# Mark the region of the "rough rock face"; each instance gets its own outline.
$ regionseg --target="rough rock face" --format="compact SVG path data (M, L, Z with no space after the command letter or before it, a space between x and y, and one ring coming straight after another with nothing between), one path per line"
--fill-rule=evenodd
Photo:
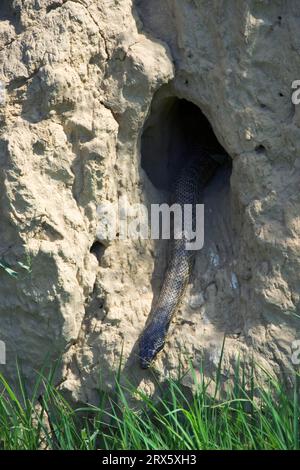
M247 364L253 359L277 374L291 375L291 345L297 334L300 294L300 189L300 113L291 100L291 83L300 77L299 13L294 2L267 1L143 0L15 0L1 2L0 11L0 133L0 259L20 273L16 280L0 270L0 340L6 342L7 364L0 367L11 381L16 376L15 355L20 357L29 384L48 353L55 359L63 352L61 386L76 400L96 400L98 385L109 388L121 360L125 374L150 393L155 392L157 378L163 381L167 374L177 374L179 365L203 360L208 375L216 368L225 332L224 378L230 377L238 353ZM205 191L206 231L205 246L197 256L195 268L185 300L171 327L167 345L155 364L156 375L139 369L137 343L161 284L166 264L166 242L135 239L109 241L100 235L97 208L104 201L116 202L123 197L131 204L166 201L167 190L156 187L151 170L151 157L155 166L176 154L180 113L173 119L178 98L194 104L206 116L219 142L232 159L232 173L229 164L221 169ZM18 262L32 267L28 273ZM141 165L141 151L148 163Z

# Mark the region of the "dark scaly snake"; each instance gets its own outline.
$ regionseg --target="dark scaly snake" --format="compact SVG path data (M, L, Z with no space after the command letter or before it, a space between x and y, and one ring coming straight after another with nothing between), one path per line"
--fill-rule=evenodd
M157 353L163 349L168 331L170 323L180 304L186 289L194 263L195 250L186 250L186 240L184 236L180 239L174 239L170 241L170 255L169 260L160 294L149 323L146 327L140 340L140 351L139 353L141 368L148 368L156 357ZM173 197L175 203L179 204L183 210L184 204L191 204L193 208L192 226L195 231L195 206L200 202L202 192L206 184L212 176L218 164L206 151L202 150L190 158L188 162L180 173L175 185Z

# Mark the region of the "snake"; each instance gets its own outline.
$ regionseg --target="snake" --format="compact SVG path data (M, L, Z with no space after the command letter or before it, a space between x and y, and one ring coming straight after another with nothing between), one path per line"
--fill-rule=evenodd
M164 347L170 324L182 301L190 278L194 263L196 250L186 249L186 242L187 240L183 230L181 238L177 239L174 236L170 241L169 253L170 253L164 278L157 302L150 316L150 321L146 325L139 342L139 354L140 364L143 369L149 368L153 363L157 355ZM190 204L192 208L192 230L195 231L196 217L196 204L200 203L203 193L204 188L213 175L218 165L218 161L210 154L206 150L203 149L189 156L188 162L184 165L175 181L172 198L175 203L180 205L182 211L185 204Z

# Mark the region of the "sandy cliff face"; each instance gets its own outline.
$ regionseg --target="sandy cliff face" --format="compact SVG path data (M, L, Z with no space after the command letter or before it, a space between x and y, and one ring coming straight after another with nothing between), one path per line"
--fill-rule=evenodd
M291 102L293 80L299 79L300 62L299 13L292 3L262 1L210 2L199 0L136 0L77 0L14 0L0 3L1 140L0 145L0 258L20 273L17 280L0 271L0 339L7 344L7 364L1 367L8 377L15 378L15 353L20 357L29 383L49 352L54 359L64 350L61 387L71 393L74 399L95 400L100 376L102 385L109 388L122 355L123 367L128 375L150 393L156 390L152 374L138 369L137 342L162 282L166 260L166 242L130 239L107 241L99 232L98 206L105 201L116 202L123 197L131 204L160 202L166 199L166 188L156 184L154 170L178 152L182 142L179 137L183 116L195 123L201 142L201 132L207 125L195 110L196 106L206 116L219 142L232 160L232 173L229 165L221 169L206 190L206 235L204 248L197 256L195 268L185 300L172 325L165 349L156 362L156 376L161 381L168 373L177 374L179 363L186 364L190 357L197 366L202 357L209 375L216 368L225 331L227 335L223 375L229 378L238 353L248 363L253 358L275 373L291 374L291 345L297 334L300 293L299 275L300 253L300 165L298 155L300 148L300 110ZM28 274L17 262L32 264ZM177 109L184 101L188 102L183 114Z

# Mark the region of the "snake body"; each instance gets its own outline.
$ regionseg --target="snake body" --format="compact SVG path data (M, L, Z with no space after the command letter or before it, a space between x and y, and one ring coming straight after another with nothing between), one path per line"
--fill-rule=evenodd
M170 256L160 294L149 323L146 327L140 340L140 363L142 368L148 368L156 357L157 353L163 349L168 331L170 323L181 302L186 289L193 266L195 255L195 250L186 250L186 237L170 240ZM217 166L216 160L215 162L206 151L202 150L191 156L188 162L183 168L174 186L173 201L181 206L182 211L185 204L192 204L192 227L195 231L196 216L195 218L196 206L201 200L201 194L206 184L212 176Z

